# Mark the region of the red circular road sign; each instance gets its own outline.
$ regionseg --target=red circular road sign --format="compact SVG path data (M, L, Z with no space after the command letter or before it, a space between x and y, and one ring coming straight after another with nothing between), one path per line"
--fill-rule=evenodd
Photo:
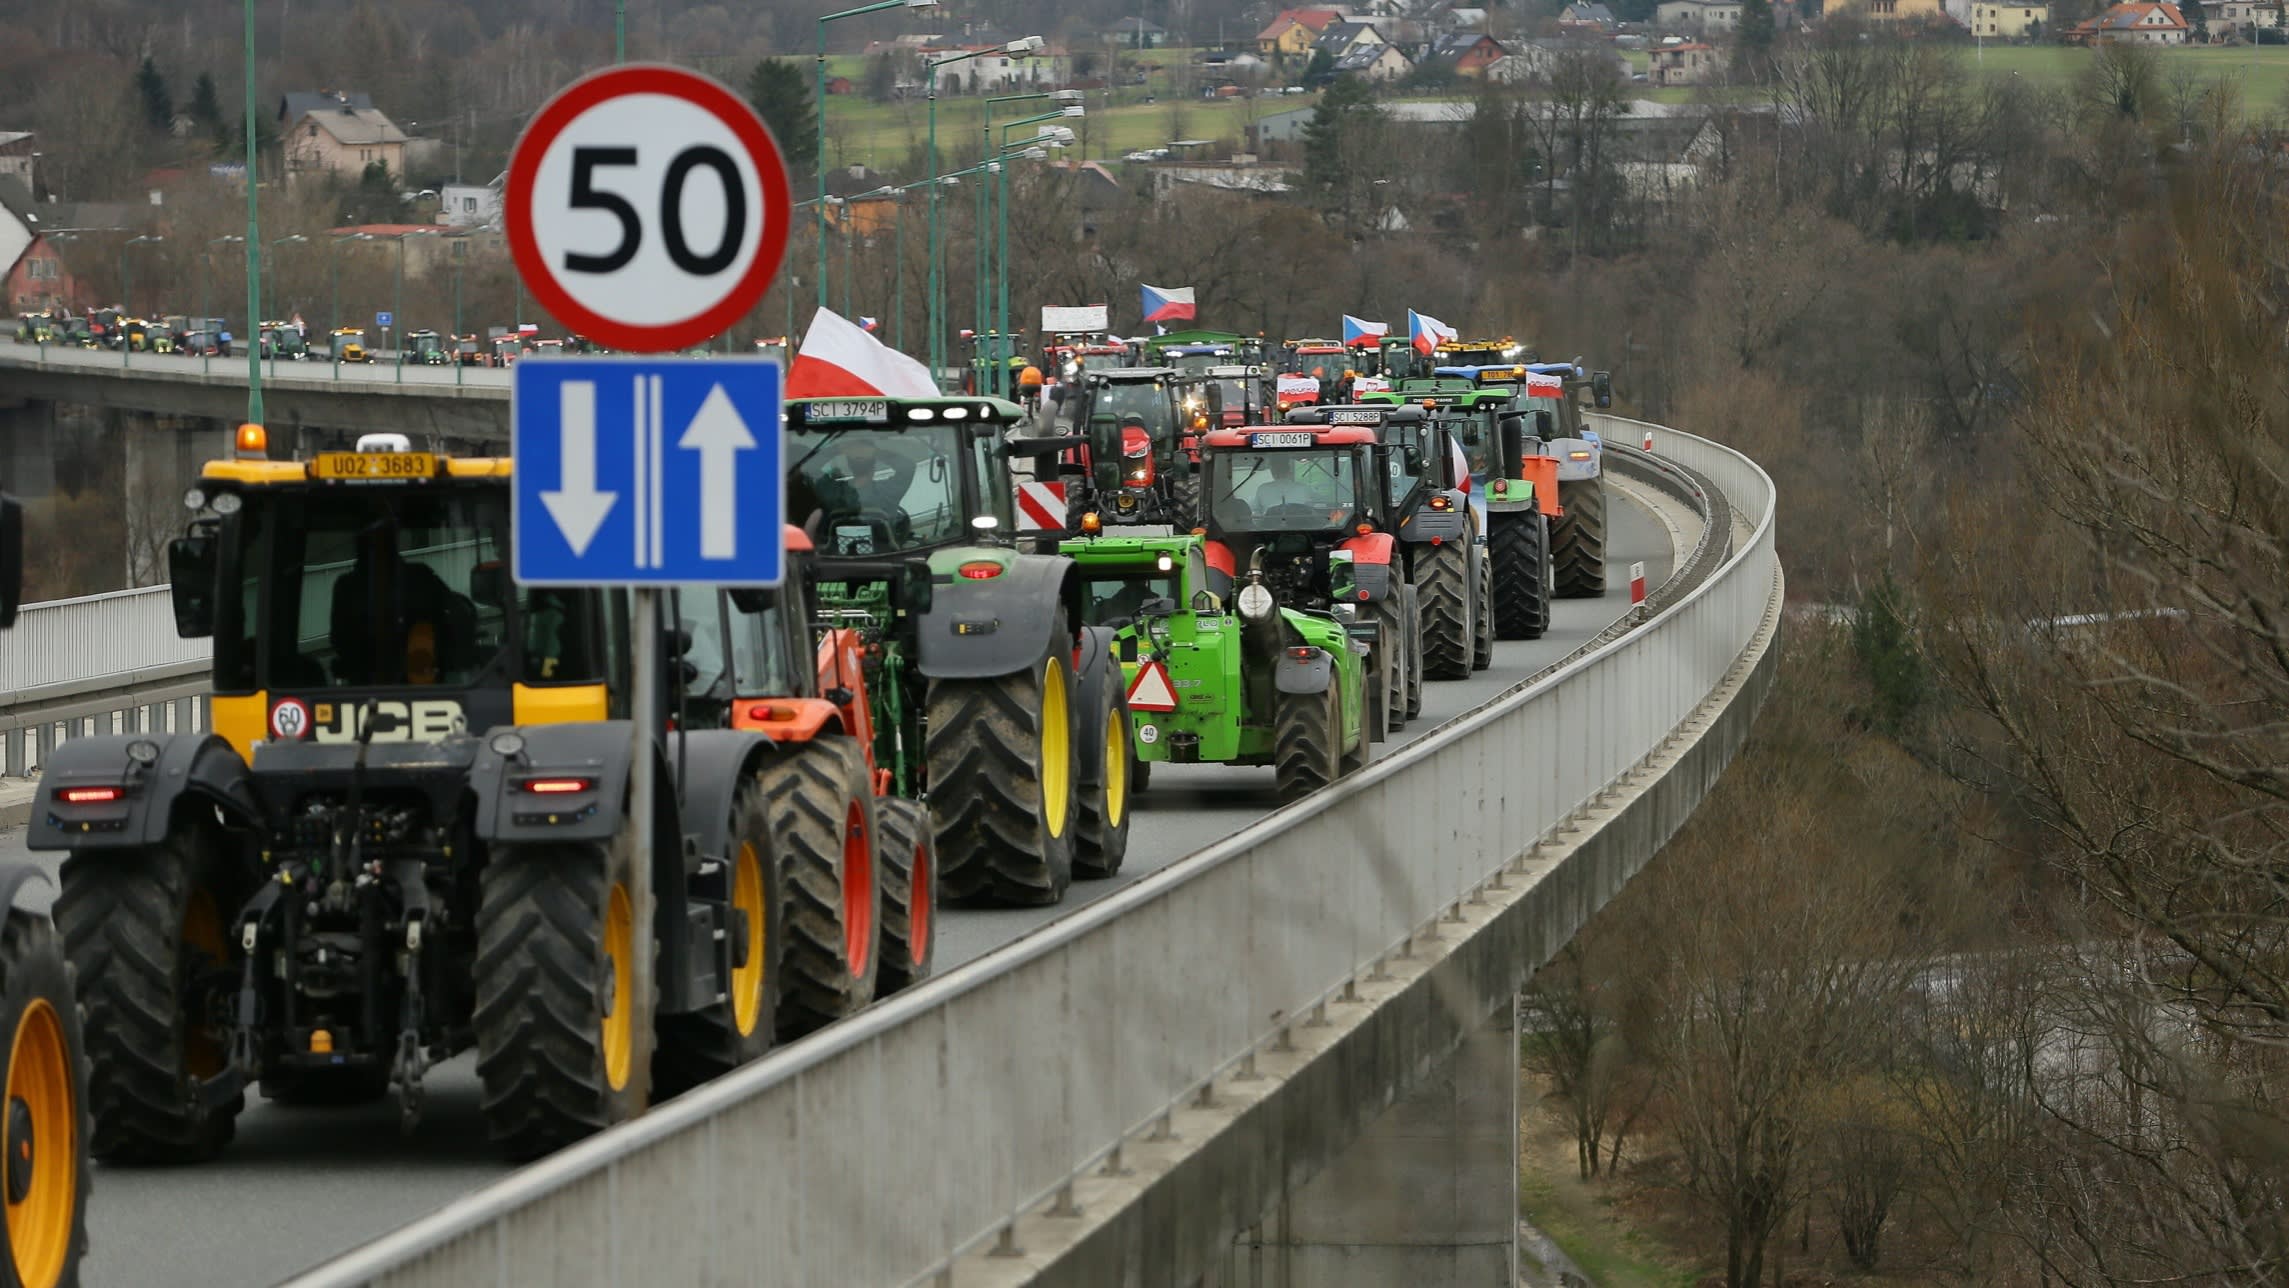
M506 234L525 289L556 318L608 348L660 353L692 347L726 331L762 299L783 260L793 211L784 157L766 125L742 99L713 79L669 65L638 64L611 68L577 80L546 103L523 131L512 157L506 185Z

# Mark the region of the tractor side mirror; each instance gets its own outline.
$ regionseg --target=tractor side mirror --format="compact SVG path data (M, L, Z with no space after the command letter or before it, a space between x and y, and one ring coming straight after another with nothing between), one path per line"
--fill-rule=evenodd
M1535 436L1545 441L1555 438L1555 416L1550 410L1538 409L1531 413L1534 423Z
M1224 408L1224 400L1221 383L1209 382L1204 391L1206 405L1212 422L1220 422Z
M168 552L171 594L178 635L186 639L210 637L214 632L218 566L215 536L210 532L197 532L171 540Z
M1601 409L1609 408L1612 403L1612 388L1611 373L1607 371L1597 371L1592 374L1591 386L1595 406Z
M1497 477L1517 478L1523 475L1524 440L1525 435L1524 418L1518 415L1505 415L1499 418L1497 445Z
M906 562L907 575L900 579L897 607L905 613L916 616L928 613L933 606L934 594L929 563L924 559L913 559Z
M1108 417L1092 420L1087 424L1085 439L1088 451L1088 468L1093 487L1101 493L1117 493L1122 486L1123 454L1124 445L1122 430L1118 422Z
M772 606L773 598L771 588L756 586L735 586L727 589L732 605L743 614L754 615L765 611Z
M23 555L23 510L20 502L8 494L0 493L0 629L7 629L14 624L21 603Z

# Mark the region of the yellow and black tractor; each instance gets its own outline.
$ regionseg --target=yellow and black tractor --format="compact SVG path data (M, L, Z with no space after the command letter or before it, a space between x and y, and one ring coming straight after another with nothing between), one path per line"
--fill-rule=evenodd
M32 883L48 884L47 874L28 864L0 866L0 1062L6 1100L0 1107L0 1171L4 1179L4 1223L0 1223L0 1284L40 1288L76 1283L87 1242L88 1156L87 1076L80 1009L73 994L69 970L57 930L47 916L16 906L17 897ZM14 498L0 491L0 631L13 627L21 598L23 555L22 506Z
M29 845L66 852L57 919L85 996L96 1158L155 1161L205 1159L228 1142L247 1087L299 1103L375 1101L395 1087L404 1120L418 1120L423 1076L434 1062L474 1047L489 1132L509 1156L526 1159L637 1114L649 1099L761 1055L775 1036L778 873L757 774L770 740L752 731L632 726L635 686L654 685L654 711L681 711L693 667L688 631L633 621L626 592L511 582L509 461L421 453L392 433L302 461L268 459L263 429L246 425L233 458L209 463L186 499L195 517L169 550L178 631L215 640L211 731L82 738L61 744L44 770ZM632 768L641 753L661 785L650 817L632 817ZM656 630L664 665L635 674L636 630Z

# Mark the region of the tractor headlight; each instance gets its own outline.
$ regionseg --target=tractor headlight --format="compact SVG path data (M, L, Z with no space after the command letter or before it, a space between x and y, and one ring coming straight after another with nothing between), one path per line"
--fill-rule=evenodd
M195 512L205 507L208 498L205 492L196 486L186 492L184 496L184 504L187 509Z
M1249 584L1238 593L1237 605L1242 616L1251 621L1261 621L1271 616L1275 609L1275 601L1271 592L1260 584Z

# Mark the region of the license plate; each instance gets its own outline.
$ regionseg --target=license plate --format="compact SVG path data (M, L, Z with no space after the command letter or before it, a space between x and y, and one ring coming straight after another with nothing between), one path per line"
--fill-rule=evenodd
M1382 422L1385 414L1379 411L1365 410L1331 410L1328 414L1328 423L1332 425L1363 426L1379 426Z
M1250 446L1258 448L1308 447L1314 444L1315 436L1308 432L1266 432L1250 435Z
M883 400L863 400L830 400L810 403L806 411L806 418L811 423L834 422L856 422L877 424L888 423L888 403Z
M437 459L434 454L413 452L393 453L369 452L357 453L329 452L318 454L313 461L312 476L322 480L390 480L431 478L437 473Z

